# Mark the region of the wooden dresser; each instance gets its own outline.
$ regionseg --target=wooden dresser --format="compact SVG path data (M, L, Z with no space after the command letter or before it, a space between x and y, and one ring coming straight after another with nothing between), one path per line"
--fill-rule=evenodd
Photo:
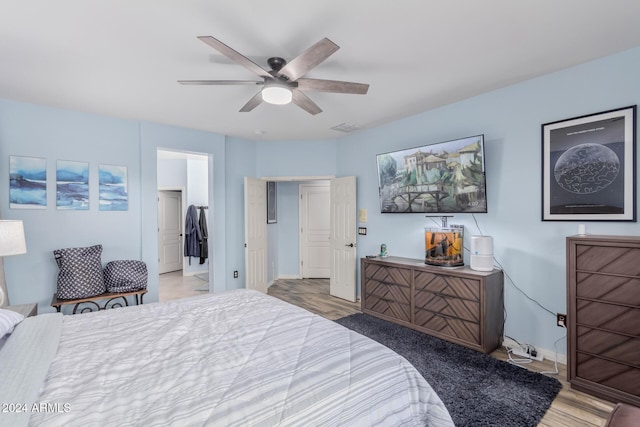
M640 237L610 236L587 236L567 237L567 339L568 380L573 388L608 400L640 406Z
M494 270L490 272L479 272L466 267L445 268L426 265L423 260L396 257L361 259L361 278L362 312L432 335L488 354L501 345L503 330L503 274L501 270Z

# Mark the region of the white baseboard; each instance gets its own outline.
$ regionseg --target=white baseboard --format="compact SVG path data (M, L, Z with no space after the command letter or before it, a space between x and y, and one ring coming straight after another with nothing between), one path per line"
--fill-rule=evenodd
M535 347L536 351L543 356L545 360L555 361L556 356L556 350L551 350L545 349L535 345L531 344ZM521 347L518 343L513 340L509 338L504 338L503 342L503 346L514 347ZM567 361L566 360L566 354L558 353L557 356L557 362L561 364L566 365Z

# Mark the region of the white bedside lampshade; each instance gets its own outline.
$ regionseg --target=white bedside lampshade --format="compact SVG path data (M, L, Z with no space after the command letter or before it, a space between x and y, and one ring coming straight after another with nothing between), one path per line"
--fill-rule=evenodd
M0 220L0 257L22 254L26 253L26 245L24 233L23 222L16 220ZM0 306L3 306L5 301L5 296L2 287L0 287Z
M0 220L0 256L5 256L22 254L26 253L26 245L24 233L23 222L15 220Z

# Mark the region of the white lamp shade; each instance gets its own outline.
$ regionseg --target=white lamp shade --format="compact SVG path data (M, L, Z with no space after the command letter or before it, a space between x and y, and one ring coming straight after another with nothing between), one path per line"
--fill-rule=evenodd
M0 257L22 254L26 253L26 245L24 233L23 222L18 220L0 220Z
M262 90L262 97L265 102L272 104L280 105L284 105L290 103L292 99L292 93L289 88L277 85L271 85L269 86L265 86Z

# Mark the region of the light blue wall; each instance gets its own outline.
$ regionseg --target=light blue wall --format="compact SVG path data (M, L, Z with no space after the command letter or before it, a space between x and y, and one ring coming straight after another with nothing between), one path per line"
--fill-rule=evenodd
M28 254L5 258L5 272L11 304L38 302L41 312L54 310L48 306L56 289L57 266L52 253L55 249L103 244L102 263L117 259L141 259L141 177L139 143L139 126L137 122L4 100L0 100L0 218L23 220ZM8 167L10 155L46 158L47 162L47 210L10 209L8 192L9 184ZM90 211L65 211L56 209L56 160L71 160L89 162L90 172ZM102 163L127 166L128 175L128 211L102 212L98 210L98 166Z
M375 154L483 133L485 137L488 213L475 215L481 231L494 237L495 253L514 284L507 280L505 288L505 303L507 314L505 335L552 350L555 342L565 331L556 326L555 312L566 313L565 270L565 236L577 234L577 222L541 222L541 124L640 103L640 48L502 89L373 129L360 132L339 141L337 147L337 175L357 175L358 191L358 208L368 209L368 235L358 237L358 257L378 253L380 243L387 243L391 255L419 258L424 256L423 227L434 224L421 214L379 214ZM591 234L640 234L638 223L589 222L586 231ZM480 233L470 214L452 217L449 222L465 225L467 248L470 235ZM548 313L523 295L513 284L552 312ZM566 353L563 339L558 347L562 353Z
M277 246L279 255L278 264L278 269L280 276L293 277L298 277L299 273L299 202L299 182L280 182L278 185L278 227Z
M227 289L237 289L245 287L244 227L244 176L257 177L257 142L230 137L227 137L226 148L226 208L226 228L228 236L226 248L227 258L226 272L225 276ZM234 280L233 271L238 271L239 277Z
M187 186L187 159L158 159L157 166L157 170L158 188L168 188L175 189L182 188L186 190Z
M472 98L386 125L349 135L337 140L298 142L258 142L257 176L353 175L357 177L357 209L366 208L368 213L367 236L358 236L357 257L378 253L381 243L387 243L391 255L422 259L424 255L424 227L435 223L419 214L379 214L376 154L429 144L481 133L485 135L486 152L488 213L475 215L480 231L471 215L457 215L449 222L465 225L467 247L471 235L481 233L494 236L495 254L509 276L505 284L506 335L550 350L554 350L554 342L565 333L555 325L555 312L566 313L565 237L577 233L577 222L541 222L541 124L636 104L640 101L640 48L626 52ZM638 223L589 222L586 230L592 234L640 234ZM298 258L298 252L281 243L278 248L280 273L287 274ZM567 353L563 339L557 344L560 354ZM546 311L529 299L518 288L550 311ZM335 150L335 162L331 162L331 150ZM281 222L280 235L287 230ZM289 219L280 211L278 218ZM279 199L279 210L285 204ZM468 251L464 257L468 264Z
M334 176L336 172L336 152L337 144L335 140L324 140L322 141L297 141L275 142L258 142L257 147L257 177L292 176Z
M540 221L541 186L541 153L540 126L544 123L636 104L640 97L640 52L639 48L449 105L383 126L335 139L319 141L253 142L210 133L0 100L0 161L4 163L0 177L0 215L6 219L24 219L29 254L5 258L9 294L14 304L37 301L44 312L55 289L56 267L51 253L52 249L101 243L106 247L102 259L141 258L150 266L149 301L157 300L157 275L156 148L176 149L209 154L209 169L213 175L209 192L212 271L215 292L244 287L243 176L357 176L358 208L368 209L368 236L358 236L358 257L377 252L383 241L393 256L423 257L423 227L433 224L419 214L379 214L375 154L481 133L485 134L489 213L475 215L483 232L494 237L496 254L515 285L553 312L566 312L564 237L576 233L577 223ZM55 159L90 161L92 179L96 179L97 164L104 162L129 166L129 212L98 213L95 188L91 193L92 209L88 212L55 211L53 182ZM48 210L9 210L7 168L9 155L39 156L48 159L49 203ZM507 310L506 335L550 350L563 331L555 326L555 318L522 295L508 280L504 296ZM589 222L586 231L595 234L640 234L638 223ZM279 241L277 262L283 274L290 259L299 255ZM471 215L457 215L452 221L466 226L466 241L478 231ZM279 201L279 218L288 219L281 211L283 202ZM234 269L240 271L240 279L232 279Z
M270 141L257 143L257 177L299 177L336 176L336 158L337 140L323 140L321 141ZM287 182L279 182L278 187L278 223L269 225L268 241L269 251L268 269L270 274L275 274L286 277L297 276L299 271L298 265L299 259L299 243L297 231L298 216L297 189L297 183ZM269 277L270 280L277 277Z
M144 122L141 125L140 153L142 174L142 210L140 220L142 224L142 260L146 262L149 270L149 301L158 301L157 231L158 222L157 215L157 177L156 170L158 149L179 150L208 155L209 164L209 201L209 258L214 261L209 264L209 274L213 281L213 292L220 292L226 290L225 276L226 260L226 209L225 204L226 192L225 137L214 133Z
M278 237L281 226L280 218L278 215L278 222L267 224L267 282L269 285L281 276L279 269L279 262L280 254Z
M117 259L141 259L146 262L149 272L147 301L156 301L158 297L157 262L157 186L156 165L158 148L176 149L208 154L211 176L209 189L210 253L215 260L210 269L215 291L225 290L226 244L225 216L225 139L222 135L180 128L114 118L4 100L0 100L0 158L4 166L0 175L0 216L5 219L20 219L24 221L28 254L5 258L5 273L8 283L9 296L13 304L38 302L40 312L53 311L49 304L56 287L57 268L52 253L53 249L103 244L102 263ZM48 172L48 207L43 210L8 209L8 159L10 155L41 157L47 160ZM55 209L55 162L60 159L90 162L90 211L60 211ZM128 179L129 209L123 212L98 212L97 176L98 164L127 165Z

